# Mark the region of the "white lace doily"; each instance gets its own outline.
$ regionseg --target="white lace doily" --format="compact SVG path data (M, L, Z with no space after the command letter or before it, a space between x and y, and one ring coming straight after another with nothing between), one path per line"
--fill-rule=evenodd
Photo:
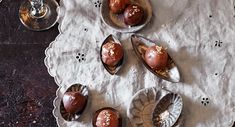
M151 0L154 15L151 22L142 30L139 33L153 40L161 42L163 46L167 47L169 53L180 68L182 78L184 82L173 84L166 81L160 80L145 68L135 55L130 42L130 34L125 34L117 33L105 25L101 20L99 12L100 1L90 0L62 0L60 9L61 15L59 30L60 28L60 35L50 45L45 52L46 54L45 63L51 76L55 78L56 83L60 86L56 94L57 96L54 102L55 107L54 112L58 125L62 127L90 127L91 123L92 113L99 108L106 106L116 107L122 114L125 119L124 126L130 127L126 114L126 110L133 95L139 90L143 88L164 86L171 91L181 94L183 98L184 106L185 127L229 127L235 119L235 56L235 16L234 4L232 0ZM73 122L68 122L64 121L60 114L59 109L61 98L66 89L74 83L80 83L88 86L90 90L90 104L79 121ZM102 42L109 34L113 34L117 36L123 44L126 56L124 66L120 72L120 75L112 76L106 71L100 61L99 54L100 47Z

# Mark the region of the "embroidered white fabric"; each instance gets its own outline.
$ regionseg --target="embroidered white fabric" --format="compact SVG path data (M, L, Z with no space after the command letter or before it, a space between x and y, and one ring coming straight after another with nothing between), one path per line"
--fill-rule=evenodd
M163 86L172 91L181 94L184 102L184 107L183 111L185 127L230 127L235 119L235 84L235 19L234 0L151 0L153 11L153 17L150 23L138 33L146 37L159 42L168 49L168 51L178 65L183 79L181 83L171 83L160 79L147 70L137 58L132 48L130 40L130 34L122 33L117 33L105 25L101 20L99 12L99 2L92 0L61 0L59 28L61 34L50 45L45 52L46 54L45 63L51 76L53 76L59 88L56 94L57 96L54 102L55 107L54 112L58 125L62 127L90 127L92 115L96 110L105 106L115 107L120 111L124 118L124 126L132 127L126 115L126 110L133 95L140 89L152 87L159 87ZM60 114L59 107L63 94L69 86L75 83L80 83L88 86L90 91L90 103L83 115L78 121L70 122L64 121ZM124 65L118 76L111 76L104 68L99 57L99 53L102 42L109 34L113 34L117 36L124 46L126 56ZM203 98L208 98L209 102L206 106L202 104ZM85 58L82 61L81 57Z

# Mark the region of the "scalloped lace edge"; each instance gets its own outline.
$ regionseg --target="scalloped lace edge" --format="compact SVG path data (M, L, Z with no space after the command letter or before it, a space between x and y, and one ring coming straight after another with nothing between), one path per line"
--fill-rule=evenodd
M59 80L60 81L58 76L55 75L57 74L53 74L52 69L52 68L49 63L50 62L48 62L51 56L50 57L49 51L53 49L53 47L54 43L58 41L58 38L62 35L61 24L61 23L64 19L64 15L60 15L59 20L60 21L62 21L57 23L59 23L58 27L59 33L55 39L55 40L51 42L47 48L46 48L44 53L45 53L44 63L47 68L47 70L50 75L51 76L53 77L55 82L59 87L56 92L56 96L54 100L53 99L53 104L54 108L52 112L52 113L56 120L58 126L60 127L59 122L59 117L56 112L58 112L59 108L59 107L56 106L56 104L58 100L59 96L58 93L59 95L59 89L60 91L61 87ZM60 0L60 1L59 13L61 13L61 6L65 4L64 3L63 0Z

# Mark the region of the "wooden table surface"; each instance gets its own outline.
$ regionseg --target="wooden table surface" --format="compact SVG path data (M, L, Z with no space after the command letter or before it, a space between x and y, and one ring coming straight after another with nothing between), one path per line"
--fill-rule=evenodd
M44 51L51 41L53 41L58 34L57 25L47 31L41 32L35 32L27 30L21 23L18 17L18 11L19 7L23 0L3 0L0 4L0 91L0 127L57 127L55 119L52 114L53 106L53 100L55 97L56 90L58 87L55 83L52 77L48 74L47 69L44 64L44 58L45 56Z

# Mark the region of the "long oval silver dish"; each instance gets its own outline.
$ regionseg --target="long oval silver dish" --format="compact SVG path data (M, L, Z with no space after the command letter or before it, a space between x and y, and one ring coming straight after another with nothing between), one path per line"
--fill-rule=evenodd
M180 75L179 70L172 58L170 57L169 52L168 55L169 55L168 60L167 67L163 70L155 70L153 69L146 63L145 58L145 53L148 47L151 46L155 45L157 44L152 41L139 35L134 34L134 35L131 36L131 40L133 48L137 56L142 62L147 69L160 78L161 78L168 81L173 82L180 82Z
M145 27L150 21L152 17L152 9L151 4L149 0L132 0L133 3L136 3L140 5L144 9L145 13L144 15L145 15L143 20L140 24L140 25L130 27L130 26L125 25L123 15L121 14L114 14L110 11L109 6L109 0L103 0L101 6L100 10L101 16L102 19L105 24L110 27L119 32L120 32L126 33L135 32Z
M66 111L63 104L62 100L61 99L60 110L61 115L66 121L70 121L77 120L79 117L80 119L80 117L87 106L89 93L88 88L86 86L79 84L75 84L71 86L65 91L68 92L77 92L77 91L81 93L84 97L85 95L86 100L86 103L82 111L80 112L76 112L78 113L73 114L66 112Z
M115 37L113 36L115 35L110 34L112 35L110 35L105 39L100 48L100 58L103 65L106 70L112 75L116 74L121 68L123 64L124 59L124 55L125 55L124 53L122 58L118 63L118 64L113 67L109 66L103 62L102 57L102 49L103 45L109 42L110 41L112 41L121 45L122 46L121 42Z
M177 121L181 114L183 106L183 102L181 96L178 94L172 93L168 93L170 94L165 95L158 103L155 108L153 112L152 118L153 124L156 127L172 127Z

